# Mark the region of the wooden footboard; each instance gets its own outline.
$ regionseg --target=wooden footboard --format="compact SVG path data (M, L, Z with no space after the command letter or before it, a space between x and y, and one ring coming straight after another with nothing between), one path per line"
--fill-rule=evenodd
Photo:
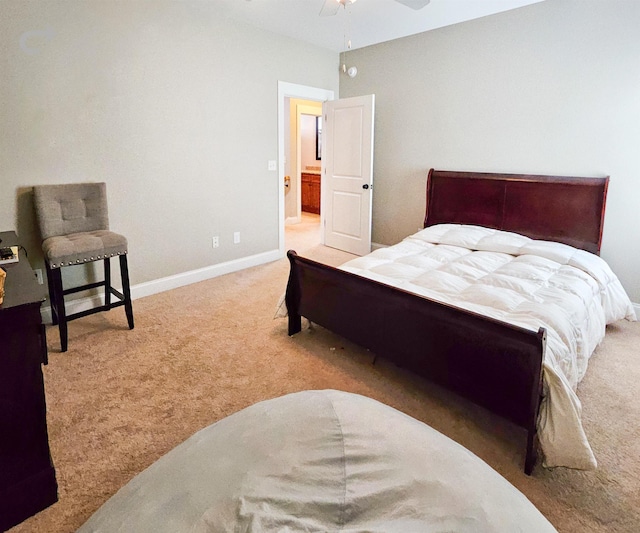
M299 256L293 251L288 251L291 267L286 296L289 319L289 336L300 331L302 316L370 350L376 354L439 384L513 422L528 431L524 472L530 475L536 460L534 445L542 385L542 365L546 339L544 327L534 332L382 284Z

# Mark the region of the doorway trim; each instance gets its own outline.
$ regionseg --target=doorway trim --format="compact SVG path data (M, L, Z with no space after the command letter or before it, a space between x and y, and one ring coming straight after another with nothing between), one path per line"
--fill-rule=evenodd
M322 102L335 99L334 91L330 90L278 81L278 194L279 256L284 257L286 252L285 247L285 202L284 179L285 144L284 140L285 128L285 116L286 98L292 98L309 100Z

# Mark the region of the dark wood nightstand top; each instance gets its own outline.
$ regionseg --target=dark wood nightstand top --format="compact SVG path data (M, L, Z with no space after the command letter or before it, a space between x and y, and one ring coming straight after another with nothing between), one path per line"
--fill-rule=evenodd
M23 249L19 249L19 262L0 265L0 266L6 273L4 302L0 305L0 311L27 304L38 302L43 302L46 298L46 291L44 285L40 285L35 277L34 273ZM4 247L9 246L19 246L18 237L14 231L8 231L4 232L0 232L0 246Z

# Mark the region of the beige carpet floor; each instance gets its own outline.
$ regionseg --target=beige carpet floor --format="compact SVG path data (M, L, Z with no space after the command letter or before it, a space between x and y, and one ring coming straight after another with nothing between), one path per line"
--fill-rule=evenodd
M585 472L559 468L550 471L538 465L531 477L522 472L525 437L521 430L473 405L380 359L374 366L372 354L319 327L307 328L293 338L286 335L286 319L274 319L275 305L284 290L288 273L286 259L134 301L136 329L129 331L121 308L75 321L70 325L69 352L60 354L56 328L48 327L49 363L44 369L51 451L59 482L59 502L10 531L14 532L72 532L127 481L199 429L258 401L305 389L338 389L370 396L427 423L473 451L520 489L561 532L640 532L640 323L621 322L609 327L606 339L593 356L586 376L579 388L585 428L600 465L597 470ZM304 218L303 223L287 229L287 247L336 265L349 258L348 254L320 246L315 219Z

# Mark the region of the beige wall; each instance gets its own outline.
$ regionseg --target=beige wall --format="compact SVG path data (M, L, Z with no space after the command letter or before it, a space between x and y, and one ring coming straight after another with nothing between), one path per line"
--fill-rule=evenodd
M0 2L0 122L0 229L17 229L36 268L42 265L30 198L31 185L72 181L107 181L112 228L128 236L130 242L132 283L137 284L278 249L278 177L267 169L267 161L277 159L277 80L338 91L337 54L224 20L211 3L197 1L141 0L134 2L53 0L47 1ZM640 159L636 155L640 140L640 3L635 0L548 0L516 10L351 52L348 62L358 66L357 78L340 78L340 97L375 93L377 105L373 241L391 244L417 229L423 218L425 177L428 168L550 173L573 175L611 175L602 255L611 264L635 302L640 302ZM241 244L232 245L233 231L241 231ZM222 246L211 249L211 236L218 235Z
M0 80L0 229L17 229L36 268L42 265L29 191L34 184L88 181L107 181L111 227L129 238L132 284L137 284L278 249L278 176L267 168L268 161L277 159L277 94L278 80L337 91L338 81L337 54L222 19L213 2L184 0L90 1L0 1L0 56L3 65ZM210 242L213 235L220 236L220 247L214 250ZM241 232L241 244L232 244L234 231Z
M374 170L373 241L386 244L394 243L417 229L423 220L426 173L429 168L595 176L610 175L602 254L617 274L634 302L640 303L640 77L640 3L636 0L548 0L534 5L351 52L346 63L358 66L357 78L340 77L340 97L374 93L376 97L376 131Z

